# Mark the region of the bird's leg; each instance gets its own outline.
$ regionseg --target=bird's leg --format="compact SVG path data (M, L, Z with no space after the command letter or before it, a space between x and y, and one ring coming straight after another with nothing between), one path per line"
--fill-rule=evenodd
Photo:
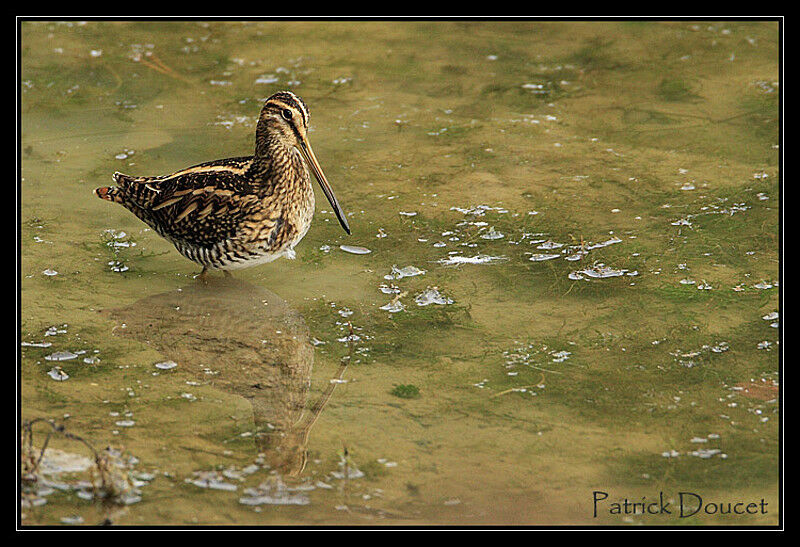
M232 277L232 274L227 270L223 270L224 275L227 279L228 278Z
M208 271L206 266L204 266L202 270L195 278L205 284L208 281L207 272Z

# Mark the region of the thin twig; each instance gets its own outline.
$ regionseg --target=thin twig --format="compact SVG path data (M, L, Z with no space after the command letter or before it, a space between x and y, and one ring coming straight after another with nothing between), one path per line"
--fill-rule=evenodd
M545 375L542 373L540 381L536 384L511 388L495 394L491 395L490 398L494 398L502 395L516 391L520 391L521 390L540 386L540 385L544 384L545 380Z

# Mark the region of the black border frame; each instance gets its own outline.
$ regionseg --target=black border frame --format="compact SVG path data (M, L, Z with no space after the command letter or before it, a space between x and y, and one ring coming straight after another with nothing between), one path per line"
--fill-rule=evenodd
M478 531L550 530L555 531L717 531L784 531L784 421L785 417L784 370L784 231L784 16L530 16L282 16L278 17L170 16L16 16L16 181L15 189L16 279L16 433L16 471L17 477L15 493L16 517L16 532L39 530L75 530L250 531L256 530L329 531L361 530L404 531L424 530L439 531L473 530ZM111 527L84 525L22 525L19 498L21 488L20 467L21 447L20 443L22 402L20 327L21 321L21 219L22 117L21 89L22 73L22 23L28 21L232 21L270 21L287 22L310 21L384 21L408 22L429 21L554 21L558 22L583 21L636 21L659 22L701 21L706 22L739 21L778 22L779 118L779 227L779 306L782 314L779 331L779 428L778 432L779 456L779 517L777 525L712 525L680 526L644 525L640 526L620 525L468 525L384 525L266 525L262 526L242 525L118 525Z

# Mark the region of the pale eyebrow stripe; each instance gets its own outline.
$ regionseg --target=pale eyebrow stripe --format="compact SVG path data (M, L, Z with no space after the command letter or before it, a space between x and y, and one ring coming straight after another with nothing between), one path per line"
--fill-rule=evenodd
M299 101L295 104L290 104L286 102L280 98L274 98L270 100L270 104L283 108L290 108L296 110L300 112L304 122L304 127L308 128L308 114L304 107L302 102Z
M287 95L291 97L296 104L297 105L292 105L295 109L300 111L304 119L304 123L305 127L308 127L309 113L305 104L297 95L290 91L286 91Z

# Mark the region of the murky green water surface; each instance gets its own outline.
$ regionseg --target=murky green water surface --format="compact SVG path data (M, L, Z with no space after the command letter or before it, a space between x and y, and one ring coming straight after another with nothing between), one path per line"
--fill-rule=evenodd
M50 441L51 487L34 488L23 509L23 523L133 524L773 524L778 520L778 82L777 23L371 23L95 22L22 24L22 417L53 417L97 448L119 449L135 481L124 505L89 500L91 487L62 487L89 478L88 471L61 473L55 457L91 456L83 444L56 434ZM320 192L315 221L296 256L200 285L192 278L199 270L127 211L91 195L115 170L137 175L165 174L203 161L251 153L255 120L265 97L288 87L310 105L314 148L349 217L354 234L346 237ZM697 493L705 503L766 502L767 514L725 515L702 510L691 516L611 513L611 502L677 499L680 491ZM610 494L593 517L593 491ZM367 246L371 254L349 254L340 245ZM38 424L33 446L40 447L48 428Z

